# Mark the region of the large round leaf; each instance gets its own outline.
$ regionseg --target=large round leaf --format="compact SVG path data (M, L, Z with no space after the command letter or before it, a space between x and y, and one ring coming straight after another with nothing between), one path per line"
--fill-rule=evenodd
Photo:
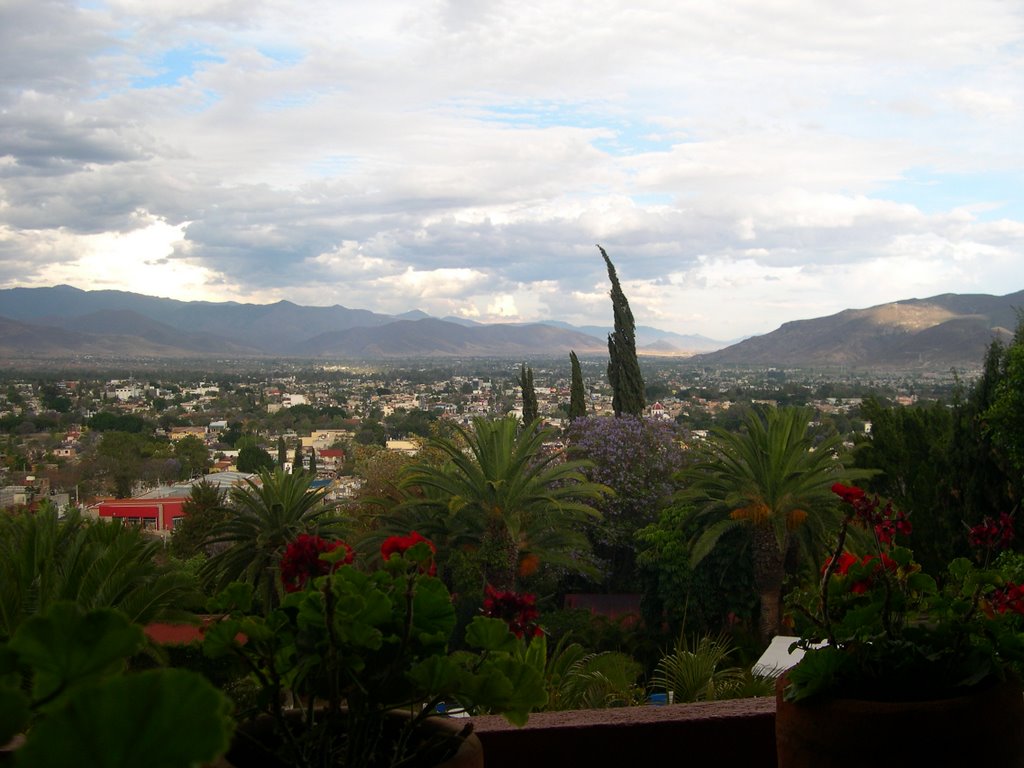
M16 765L52 768L185 768L211 762L227 750L233 730L230 701L200 675L186 670L160 669L108 679L93 686L80 688L64 707L43 718L30 730L25 745L17 752Z

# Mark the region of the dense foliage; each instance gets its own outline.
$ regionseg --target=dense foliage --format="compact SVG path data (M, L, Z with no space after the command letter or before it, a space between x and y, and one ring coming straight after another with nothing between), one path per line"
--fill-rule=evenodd
M588 461L585 473L589 480L608 486L615 492L596 503L604 518L591 529L591 540L602 569L602 587L613 592L638 592L639 584L636 569L636 531L657 520L660 511L670 501L675 488L674 475L683 465L683 452L673 424L626 415L621 417L591 417L574 420L567 431L570 455Z
M538 560L578 571L588 568L584 556L589 548L584 527L600 514L590 505L608 491L604 486L588 481L583 472L586 462L565 460L560 454L546 450L543 445L555 435L535 422L521 428L517 417L498 419L474 419L471 429L456 428L456 438L433 437L427 447L444 455L446 464L418 462L407 469L402 483L410 492L418 488L422 495L412 497L403 510L413 517L405 518L430 534L443 548L455 551L470 549L478 551L484 579L495 587L514 588L524 569L536 568Z
M763 642L782 632L781 602L787 557L801 545L810 556L822 544L821 535L835 514L835 503L829 488L839 477L857 477L864 473L844 466L841 439L836 435L816 444L810 432L811 411L797 408L767 408L749 415L743 432L733 433L716 428L708 441L699 447L700 461L681 476L685 486L680 499L684 505L692 506L694 519L701 523L702 532L694 541L690 564L697 565L717 544L723 535L741 526L748 530L755 584L761 600L760 635Z

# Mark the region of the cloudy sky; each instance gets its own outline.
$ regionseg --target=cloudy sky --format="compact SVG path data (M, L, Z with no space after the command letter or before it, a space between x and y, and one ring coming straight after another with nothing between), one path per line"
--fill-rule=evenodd
M177 298L344 306L396 313L414 309L487 321L559 319L578 324L610 324L607 274L594 243L602 243L615 263L638 324L726 339L772 330L788 320L944 292L1010 293L1024 288L1024 6L1019 0L589 0L360 0L0 0L0 287L70 284L87 289L114 288Z

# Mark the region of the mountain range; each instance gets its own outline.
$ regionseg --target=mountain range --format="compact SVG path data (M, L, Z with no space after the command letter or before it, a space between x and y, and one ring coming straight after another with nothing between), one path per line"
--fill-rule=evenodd
M135 357L176 358L213 357L275 357L356 359L391 359L417 357L500 357L516 359L576 353L580 355L606 355L608 327L574 326L559 321L525 324L483 324L461 318L434 318L416 309L396 316L340 306L308 307L285 301L265 305L228 302L189 302L112 290L88 291L64 285L46 288L0 289L0 358ZM1024 290L1007 296L945 294L927 299L912 299L865 309L850 309L825 318L788 322L775 331L733 344L641 326L636 327L640 355L694 356L692 361L704 364L942 368L978 365L991 338L1007 338L1016 326L1016 310L1024 305Z
M807 367L877 367L930 370L981 366L987 346L995 339L1008 342L1018 324L1019 311L1024 310L1024 290L1003 296L980 294L945 294L925 299L910 299L862 309L848 309L827 317L787 322L771 333L749 338L723 349L694 357L692 361L712 365L732 364Z

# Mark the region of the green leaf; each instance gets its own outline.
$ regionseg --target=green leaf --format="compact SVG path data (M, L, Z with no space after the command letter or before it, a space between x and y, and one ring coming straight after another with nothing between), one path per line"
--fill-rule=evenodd
M456 623L456 612L447 588L438 578L420 577L417 582L416 591L413 599L412 630L417 639L424 644L444 646L454 630Z
M34 676L32 696L38 700L45 699L80 683L107 675L122 668L125 660L143 647L145 639L142 629L132 623L121 613L112 609L98 609L86 613L74 603L59 602L52 605L45 614L35 616L25 621L16 632L8 646L18 654L21 661L33 669Z
M78 690L64 706L38 722L28 733L26 742L16 755L16 766L45 766L49 768L128 768L136 765L151 768L186 768L211 762L227 750L233 730L232 703L199 674L180 669L159 669L110 679Z
M827 691L834 686L836 680L841 674L847 659L845 655L830 646L817 649L809 649L800 662L786 672L789 682L784 694L785 700L793 702L802 700Z
M509 629L506 623L500 619L476 616L468 626L466 632L466 642L472 647L487 651L513 653L521 641Z
M523 654L523 660L527 665L543 674L547 666L547 637L543 634L530 640Z
M203 653L210 658L218 658L228 654L238 645L237 638L240 631L241 621L236 619L229 619L215 623L208 627L204 635L203 646Z
M207 606L208 610L214 613L229 612L236 612L247 613L251 611L253 599L253 586L247 583L237 582L232 582L214 597L209 600Z
M440 694L446 694L458 690L458 684L463 676L463 671L455 661L449 656L432 656L413 666L408 673L410 678L419 689L429 697Z
M907 586L911 591L927 595L933 595L937 590L937 585L934 579L929 575L923 572L918 572L909 575L907 579Z
M525 724L528 713L545 705L548 699L542 674L534 668L513 660L497 660L496 665L512 684L512 693L499 709L509 721L517 725Z
M911 550L905 547L897 546L893 546L889 554L890 558L902 567L906 567L913 563L913 554Z
M954 581L965 581L974 569L974 567L970 560L961 557L951 561L948 566L948 572Z
M513 683L503 672L500 668L492 664L488 664L463 680L464 685L463 690L459 690L460 695L465 694L471 704L488 708L500 708L514 696Z

